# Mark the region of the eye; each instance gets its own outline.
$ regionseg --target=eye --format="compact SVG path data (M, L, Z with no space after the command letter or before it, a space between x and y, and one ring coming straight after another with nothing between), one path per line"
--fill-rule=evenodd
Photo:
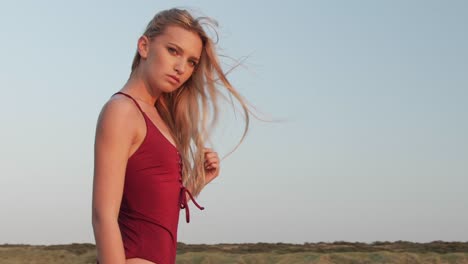
M177 50L176 49L172 47L168 47L167 49L170 54L177 55Z
M197 65L197 63L195 61L191 60L189 62L192 67L196 67Z

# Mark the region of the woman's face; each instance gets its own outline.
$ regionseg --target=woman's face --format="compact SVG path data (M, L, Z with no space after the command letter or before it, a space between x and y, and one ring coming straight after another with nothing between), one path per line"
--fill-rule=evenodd
M199 62L202 50L202 42L200 38L196 33L189 31L177 26L168 26L164 32L151 40L144 36L139 39L138 46L142 60L140 63L143 68L143 72L147 81L154 92L161 92L170 93L177 89L189 79Z

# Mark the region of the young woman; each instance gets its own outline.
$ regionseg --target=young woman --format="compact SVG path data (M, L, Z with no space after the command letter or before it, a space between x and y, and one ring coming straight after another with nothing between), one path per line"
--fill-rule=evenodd
M243 108L246 122L243 138L247 132L250 112L244 100L228 81L220 66L213 42L204 31L203 25L216 25L210 18L194 18L187 10L171 9L160 12L151 20L142 36L138 39L137 50L129 79L120 91L113 95L104 106L99 116L96 130L92 214L92 221L97 250L98 264L135 264L144 263L175 264L177 241L177 230L180 209L185 209L186 221L189 222L189 199L201 209L194 199L206 185L218 176L220 171L220 160L216 152L204 145L208 138L208 129L217 119L219 98L224 96L220 89L235 97Z

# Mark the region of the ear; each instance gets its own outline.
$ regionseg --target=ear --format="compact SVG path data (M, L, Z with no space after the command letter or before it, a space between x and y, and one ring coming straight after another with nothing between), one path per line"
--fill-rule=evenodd
M148 55L149 47L150 42L147 36L143 35L138 40L137 46L139 54L140 54L141 58L142 58L146 59Z

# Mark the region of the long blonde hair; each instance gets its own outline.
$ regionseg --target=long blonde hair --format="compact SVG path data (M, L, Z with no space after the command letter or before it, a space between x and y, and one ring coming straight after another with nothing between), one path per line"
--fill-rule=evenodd
M147 36L150 40L163 33L168 26L178 26L195 33L201 38L203 46L200 60L191 77L178 89L171 93L163 93L158 99L155 104L156 109L169 128L181 155L183 164L182 177L183 184L192 190L192 193L196 198L205 185L204 155L203 150L209 136L208 129L213 127L217 123L219 111L218 102L220 98L226 98L219 88L224 87L232 101L232 96L237 99L242 109L245 120L245 128L241 139L233 151L238 147L245 137L249 126L249 109L246 101L230 83L222 69L215 48L215 43L206 33L203 26L209 26L214 30L218 23L209 17L194 18L188 11L174 8L157 13L147 26L143 35ZM141 57L137 50L132 65L132 74L138 67Z

